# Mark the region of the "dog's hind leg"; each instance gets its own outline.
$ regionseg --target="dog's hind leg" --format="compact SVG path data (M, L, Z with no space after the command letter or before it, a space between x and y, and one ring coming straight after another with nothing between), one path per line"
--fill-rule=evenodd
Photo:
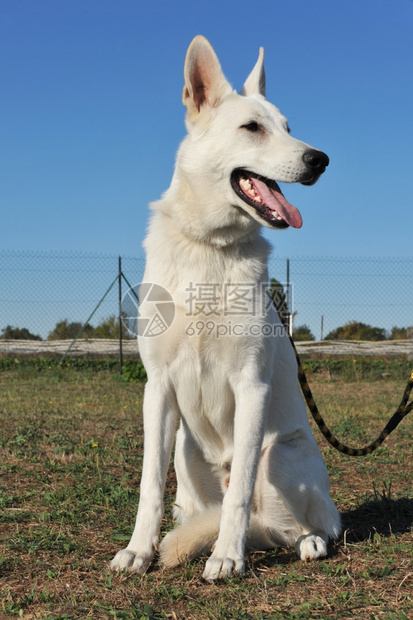
M219 479L212 465L206 461L182 420L176 436L174 465L177 481L177 492L174 510L174 517L179 523L183 523L198 513L204 511L208 506L222 502L223 494L219 483Z
M177 493L173 512L178 524L176 528L167 533L160 546L160 562L166 566L171 567L205 553L209 553L218 536L221 514L221 506L223 495L219 476L214 468L205 461L201 452L186 428L183 420L177 434L175 454L175 469L177 480Z
M262 456L258 472L255 496L260 519L276 543L287 545L294 545L299 556L303 561L327 555L327 540L337 538L340 532L340 516L329 495L329 478L315 441L301 428L267 447Z

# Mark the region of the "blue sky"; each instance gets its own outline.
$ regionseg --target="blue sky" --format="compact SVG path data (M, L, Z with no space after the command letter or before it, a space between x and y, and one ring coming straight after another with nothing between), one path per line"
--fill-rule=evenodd
M181 102L183 60L188 45L195 34L205 34L216 50L226 75L235 88L239 88L255 62L260 44L265 47L268 97L288 116L293 135L327 152L332 160L327 172L314 187L283 186L286 197L300 208L304 222L303 229L265 233L274 245L274 253L281 256L411 256L413 184L412 159L413 131L413 2L409 0L224 0L203 2L152 0L2 0L0 7L0 180L0 250L66 250L140 256L148 215L147 203L158 198L170 183L177 146L184 135L184 109Z

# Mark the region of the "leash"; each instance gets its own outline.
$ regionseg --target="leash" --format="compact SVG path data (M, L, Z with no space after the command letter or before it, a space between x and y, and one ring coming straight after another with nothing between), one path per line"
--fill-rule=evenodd
M300 385L308 406L313 417L321 432L326 439L335 449L344 454L351 456L363 456L370 454L380 446L390 434L400 423L405 416L413 410L413 401L407 404L410 395L413 387L413 370L412 370L403 395L400 405L378 437L369 445L362 448L352 448L347 446L338 440L328 428L321 415L316 404L307 380L292 338L289 336L293 346L297 361L298 367L298 377Z
M278 308L275 300L273 299L275 307L284 326L294 351L297 362L299 383L309 409L319 429L330 445L340 452L349 456L363 456L370 454L378 448L400 423L405 416L413 410L413 401L407 404L413 387L413 370L412 370L399 406L376 440L369 445L362 448L356 448L348 447L337 439L328 428L321 415L316 404L310 388L292 337L289 333L288 326L283 319L283 312Z

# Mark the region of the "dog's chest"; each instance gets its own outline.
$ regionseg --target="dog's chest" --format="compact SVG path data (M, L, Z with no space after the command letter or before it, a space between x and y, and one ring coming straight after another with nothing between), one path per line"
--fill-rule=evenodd
M182 347L171 366L170 378L174 387L180 414L197 444L201 447L207 460L214 462L221 459L220 454L233 444L233 437L235 406L235 398L230 379L233 369L229 367L232 356L228 356L228 342L225 356L221 354L224 344L216 341L202 342L198 341L197 346L192 342Z

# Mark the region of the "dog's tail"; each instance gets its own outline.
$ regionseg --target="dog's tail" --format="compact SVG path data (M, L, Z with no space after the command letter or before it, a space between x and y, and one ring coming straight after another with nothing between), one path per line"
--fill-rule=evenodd
M204 511L195 515L167 534L160 545L160 563L167 567L173 567L202 555L210 553L218 537L222 510L220 505L209 507ZM274 547L274 540L256 515L252 513L247 538L247 547L259 550L268 549Z

